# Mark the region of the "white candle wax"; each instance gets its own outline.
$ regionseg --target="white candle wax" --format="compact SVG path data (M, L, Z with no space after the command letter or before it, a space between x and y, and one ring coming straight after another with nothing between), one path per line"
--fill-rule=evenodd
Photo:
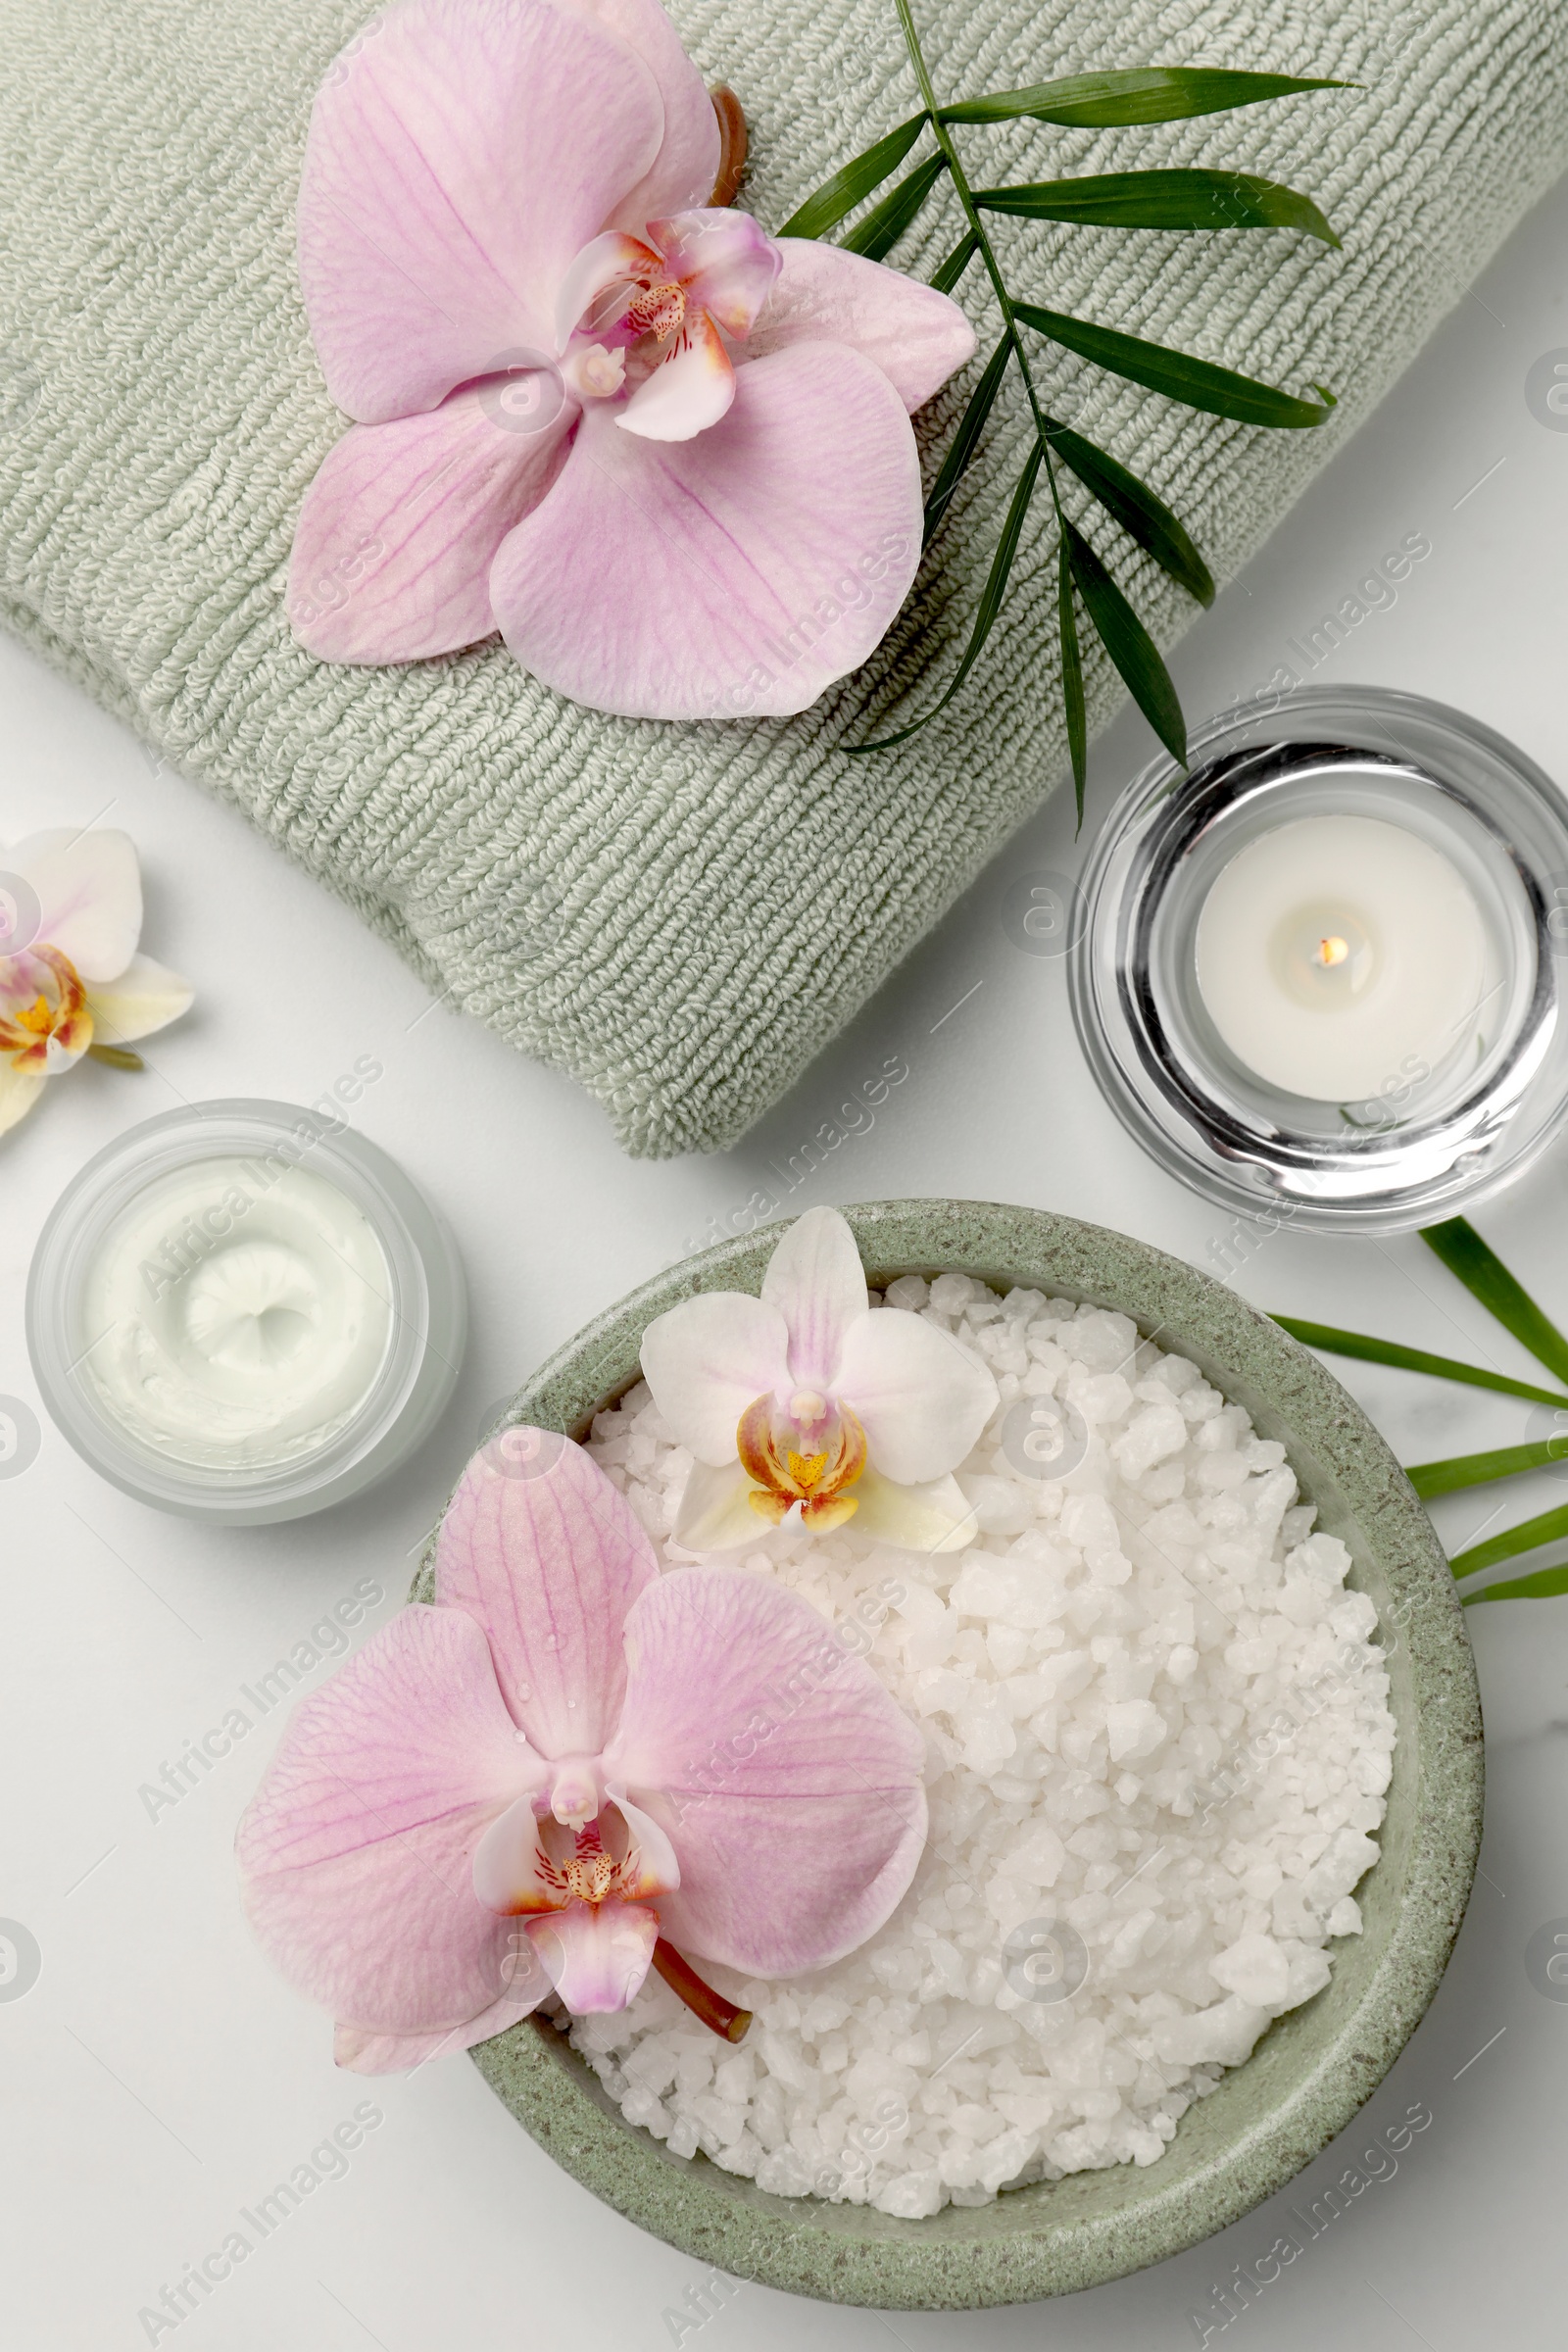
M1251 841L1223 868L1204 901L1197 933L1197 978L1203 1003L1228 1048L1255 1074L1282 1090L1329 1103L1375 1098L1392 1082L1440 1065L1481 1018L1487 942L1478 902L1450 860L1424 840L1395 823L1363 816L1323 814L1286 822Z

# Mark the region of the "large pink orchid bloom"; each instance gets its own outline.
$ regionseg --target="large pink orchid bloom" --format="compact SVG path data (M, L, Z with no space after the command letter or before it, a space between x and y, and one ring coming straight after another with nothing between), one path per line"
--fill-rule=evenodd
M299 212L301 272L311 329L332 398L357 423L330 453L307 495L295 539L287 607L300 641L325 661L390 664L444 654L500 631L523 667L575 701L637 717L689 718L798 712L871 653L908 593L921 550L921 478L909 417L974 351L974 333L950 299L880 265L812 241L768 239L754 220L710 205L721 144L712 103L657 0L402 0L371 26L330 74L313 112Z
M852 1231L840 1211L823 1205L808 1211L787 1231L770 1259L759 1298L729 1293L699 1294L654 1321L643 1336L642 1367L660 1413L695 1459L676 1517L675 1541L696 1552L721 1550L756 1542L765 1527L789 1521L822 1534L854 1518L859 1533L916 1551L955 1551L972 1542L977 1522L951 1471L970 1451L1001 1399L993 1375L954 1338L911 1312L869 1308L867 1286Z
M621 2009L642 1985L660 1938L758 1977L819 1968L856 1947L885 1922L910 1882L926 1834L921 1740L875 1676L808 1604L766 1577L722 1567L662 1572L632 1508L583 1450L548 1432L509 1431L471 1462L439 1534L434 1604L409 1606L298 1710L237 1836L247 1909L265 1946L292 1981L336 2015L338 2062L362 2072L391 2071L491 2037L529 2013L554 1988L574 2013Z

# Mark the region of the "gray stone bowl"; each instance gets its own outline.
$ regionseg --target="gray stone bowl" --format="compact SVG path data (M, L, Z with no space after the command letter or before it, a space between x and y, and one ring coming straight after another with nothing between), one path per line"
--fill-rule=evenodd
M1001 1204L910 1200L848 1209L872 1281L954 1268L1004 1288L1017 1282L1123 1311L1148 1335L1187 1355L1268 1435L1283 1442L1303 1493L1353 1553L1352 1582L1375 1599L1390 1665L1398 1735L1379 1863L1360 1888L1364 1934L1338 1941L1331 1984L1269 2028L1250 2058L1183 2118L1170 2148L1150 2168L1123 2166L1007 2191L992 2204L910 2222L853 2205L772 2195L698 2157L684 2160L620 2116L586 2066L549 2024L530 2019L471 2052L476 2065L514 2116L567 2172L623 2215L707 2265L799 2294L887 2309L969 2309L1077 2291L1180 2252L1234 2222L1295 2176L1346 2126L1391 2066L1434 1994L1465 1910L1478 1852L1483 1793L1482 1729L1475 1670L1453 1582L1430 1524L1393 1454L1359 1407L1308 1351L1212 1279L1138 1242L1069 1219ZM577 1435L636 1378L641 1335L651 1318L697 1291L759 1288L778 1228L716 1247L659 1276L577 1336L520 1392L506 1417Z

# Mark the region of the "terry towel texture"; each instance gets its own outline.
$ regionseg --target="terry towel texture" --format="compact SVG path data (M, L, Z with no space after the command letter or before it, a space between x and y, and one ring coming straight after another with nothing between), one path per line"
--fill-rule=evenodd
M294 646L281 612L283 574L301 497L344 422L324 395L295 277L293 213L310 102L333 56L366 22L359 0L0 0L0 618L356 906L457 1003L590 1087L634 1153L721 1148L786 1088L1060 774L1051 533L1026 539L989 654L946 717L895 753L844 757L895 684L943 676L957 653L1024 444L1011 394L941 541L941 561L881 657L800 719L674 727L585 712L535 685L498 646L387 671L323 667ZM1184 517L1220 579L1236 571L1396 374L1505 233L1568 162L1568 10L1544 0L920 0L938 95L954 98L1101 67L1196 62L1345 77L1365 85L1183 124L1086 134L1031 124L960 132L981 181L1194 162L1265 172L1315 196L1345 239L1342 254L1287 232L1122 233L998 220L1005 268L1025 296L1236 367L1303 396L1321 380L1342 402L1326 429L1276 433L1199 416L1056 352L1041 355L1054 410L1143 473ZM892 0L675 0L671 13L702 71L738 88L753 129L748 207L776 228L806 193L916 104ZM1088 508L1090 532L1167 645L1198 611ZM921 422L922 439L951 424L996 333L976 268L964 282L982 356ZM949 194L897 251L910 273L928 274L958 234ZM1092 721L1114 710L1122 690L1101 657L1088 664Z

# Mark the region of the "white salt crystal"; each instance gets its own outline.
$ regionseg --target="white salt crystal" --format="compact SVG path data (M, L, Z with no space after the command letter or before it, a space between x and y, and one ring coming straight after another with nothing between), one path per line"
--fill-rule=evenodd
M1292 1952L1289 1963L1289 1981L1285 1999L1281 2006L1294 2007L1311 1997L1329 1983L1332 1971L1329 1955L1316 1945L1304 1945Z
M1187 2066L1205 2064L1233 2066L1245 2061L1271 2019L1267 2008L1250 2005L1233 1993L1217 2005L1154 2028L1153 2041L1160 2057Z
M979 1527L983 1535L1013 1535L1022 1531L1032 1517L1032 1496L1013 1479L991 1475L969 1475L959 1481L966 1499L975 1507Z
M1111 1311L1084 1305L1071 1324L1064 1327L1060 1336L1068 1353L1094 1370L1114 1371L1130 1361L1139 1340L1136 1327L1129 1317Z
M1061 1531L1065 1541L1083 1550L1113 1551L1119 1548L1117 1520L1108 1500L1101 1494L1075 1493L1064 1497L1061 1515Z
M1289 1986L1290 1971L1288 1956L1280 1943L1265 1934L1245 1936L1209 1963L1210 1973L1222 1986L1255 2008L1275 2010L1284 2006Z
M1350 1893L1363 1875L1378 1859L1379 1849L1373 1840L1347 1826L1336 1832L1319 1859L1307 1873L1304 1891L1321 1910L1327 1911L1343 1896Z
M1167 1739L1168 1727L1164 1719L1148 1699L1135 1699L1113 1703L1106 1708L1106 1733L1111 1762L1119 1763L1140 1760L1152 1754Z
M1188 1436L1185 1420L1172 1403L1150 1404L1132 1417L1126 1430L1111 1447L1112 1457L1127 1478L1135 1478L1185 1448Z
M825 1540L776 1531L744 1557L842 1623L880 1577L898 1592L869 1625L869 1661L927 1736L932 1836L908 1895L868 1945L795 1984L748 1981L712 1964L705 1971L757 2017L746 2042L731 2050L696 2023L655 1977L626 2014L570 2021L571 2036L618 2104L683 2159L699 2152L778 2196L824 2195L909 2220L989 2201L1012 2182L1119 2163L1155 2164L1189 2106L1247 2057L1273 2016L1314 1996L1331 1977L1325 1939L1361 1930L1352 1888L1375 1860L1395 1737L1371 1601L1348 1588L1348 1550L1313 1526L1277 1441L1261 1439L1192 1364L1140 1340L1129 1318L1018 1291L1002 1300L968 1276L898 1277L882 1311L922 1314L992 1363L1006 1396L1055 1393L1090 1426L1090 1452L1061 1484L1023 1478L988 1430L958 1473L980 1523L968 1552L920 1560L857 1538L854 1520ZM595 1422L592 1442L674 1572L690 1558L667 1539L687 1465L640 1384Z

